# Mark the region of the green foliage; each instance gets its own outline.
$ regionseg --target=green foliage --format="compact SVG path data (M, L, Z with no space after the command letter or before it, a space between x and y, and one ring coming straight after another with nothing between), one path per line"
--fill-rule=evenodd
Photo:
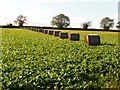
M116 28L120 29L120 22L118 22L116 26Z
M12 23L8 23L6 26L11 27L14 25Z
M14 23L17 24L18 24L19 27L22 27L24 23L25 25L27 21L27 17L22 15L19 15L15 21L14 19Z
M58 28L62 28L66 27L70 25L70 21L69 17L64 15L65 14L58 14L60 15L56 15L55 18L54 16L51 22L52 26L56 25Z
M114 23L114 19L110 19L109 17L106 17L102 19L100 23L101 28L106 29L104 30L108 30L113 27Z
M80 25L84 28L82 29L89 29L87 28L91 26L91 22L89 21L87 22L85 22Z
M5 89L27 89L25 90L34 89L38 89L42 88L47 89L61 89L74 88L72 89L86 88L90 89L103 87L105 83L111 81L116 81L114 82L120 81L119 75L120 71L120 65L119 54L118 56L119 51L117 42L118 34L104 33L100 34L102 39L101 42L104 45L96 46L91 46L84 44L83 39L80 41L71 41L67 39L60 39L59 37L55 37L50 35L37 32L30 31L21 29L20 30L12 29L13 30L8 29L4 29L3 31L2 42L3 49L2 50L3 55L2 56L2 74L3 78L2 83L2 88ZM87 33L82 32L81 36ZM113 36L112 38L110 37Z

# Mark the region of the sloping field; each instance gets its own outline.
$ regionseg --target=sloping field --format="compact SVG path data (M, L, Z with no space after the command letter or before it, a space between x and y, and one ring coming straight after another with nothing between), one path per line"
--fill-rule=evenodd
M118 84L120 81L120 62L118 54L119 51L118 46L118 33L116 32L110 32L82 31L68 31L69 33L71 32L75 32L80 33L80 41L71 41L67 39L60 39L59 37L55 37L52 35L44 34L39 32L35 32L30 30L20 29L7 29L3 28L2 31L2 75L3 77L2 84L3 89L37 89L44 88L59 89L72 88L76 89L83 88L120 88ZM101 38L101 45L97 46L91 46L87 45L83 42L85 34L99 34ZM114 86L112 83L116 84L114 82L118 83Z

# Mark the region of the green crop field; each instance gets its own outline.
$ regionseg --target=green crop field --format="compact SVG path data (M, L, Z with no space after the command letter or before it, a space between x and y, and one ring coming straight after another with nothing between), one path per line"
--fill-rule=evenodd
M10 29L3 28L2 31L2 88L5 89L24 89L28 90L33 89L38 89L42 88L47 89L54 89L58 90L60 89L75 88L73 89L87 88L92 90L92 88L120 88L120 62L118 52L119 52L118 45L118 34L117 32L113 32L91 31L69 31L63 30L61 31L68 32L75 32L80 33L80 41L71 41L68 39L60 39L59 37L55 37L52 35L44 34L39 32L35 32L30 30L20 29ZM99 34L101 39L101 45L95 46L90 46L84 43L84 36L87 34Z

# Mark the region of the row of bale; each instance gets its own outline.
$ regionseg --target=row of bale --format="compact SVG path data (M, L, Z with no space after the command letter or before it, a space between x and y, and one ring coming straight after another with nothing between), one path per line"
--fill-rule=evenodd
M21 27L22 29L26 29L31 30L36 32L40 32L46 34L53 35L59 37L63 39L68 39L74 41L79 41L80 39L80 34L78 33L72 33L68 34L68 32L55 31L49 30L45 30L38 28L29 28ZM89 34L85 36L84 41L86 43L89 45L100 45L100 36L97 34Z

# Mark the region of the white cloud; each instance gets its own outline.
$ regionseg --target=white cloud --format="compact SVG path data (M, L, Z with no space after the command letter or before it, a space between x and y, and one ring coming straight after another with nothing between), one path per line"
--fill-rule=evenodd
M114 19L115 22L119 21L118 20L118 14L117 13L112 15L107 16L103 16L99 17L100 22L103 18L108 17L111 19Z
M1 6L0 7L0 24L2 24L13 23L13 21L18 14L17 10L14 8L6 6L5 8Z
M115 1L111 0L88 0L90 1L86 0L26 0L27 1L42 2L60 2L64 3L73 2L118 2L118 0L113 0ZM25 0L24 0L24 1L25 1Z
M99 21L101 21L103 18L108 17L111 19L114 19L114 27L111 29L116 29L116 24L118 21L118 14L116 13L112 15L99 17Z
M108 16L112 19L118 20L118 14L115 14L113 15Z
M35 9L31 9L33 10L29 10L22 14L28 17L28 24L26 25L30 25L43 26L49 26L50 24L51 19L50 15L49 17L47 13L42 10L38 9L39 10Z
M116 29L116 27L118 20L118 14L116 14L108 16L112 19L114 19L115 24L114 25L113 29Z
M81 16L79 17L78 17L72 20L71 21L70 27L81 27L81 23L88 21L90 20L86 18Z
M7 4L6 3L10 4L11 3L24 2L59 2L60 4L60 2L64 3L73 2L118 2L118 0L88 0L90 1L86 0L1 0L1 3Z
M2 0L0 3L0 25L4 25L8 23L13 23L14 20L17 15L19 14L17 10L12 4L13 4L15 0L7 1L9 0Z
M49 25L50 21L51 21L47 13L46 14L43 10L39 9L34 8L36 9L31 9L31 8L26 10L22 10L22 12L15 6L13 5L15 4L11 5L11 4L7 2L9 0L5 0L0 6L0 25L7 25L5 24L10 23L14 24L14 20L18 17L17 16L21 14L28 17L28 24L26 25L39 25L37 26L43 25L41 26L45 25ZM11 0L11 2L14 1L16 0Z

